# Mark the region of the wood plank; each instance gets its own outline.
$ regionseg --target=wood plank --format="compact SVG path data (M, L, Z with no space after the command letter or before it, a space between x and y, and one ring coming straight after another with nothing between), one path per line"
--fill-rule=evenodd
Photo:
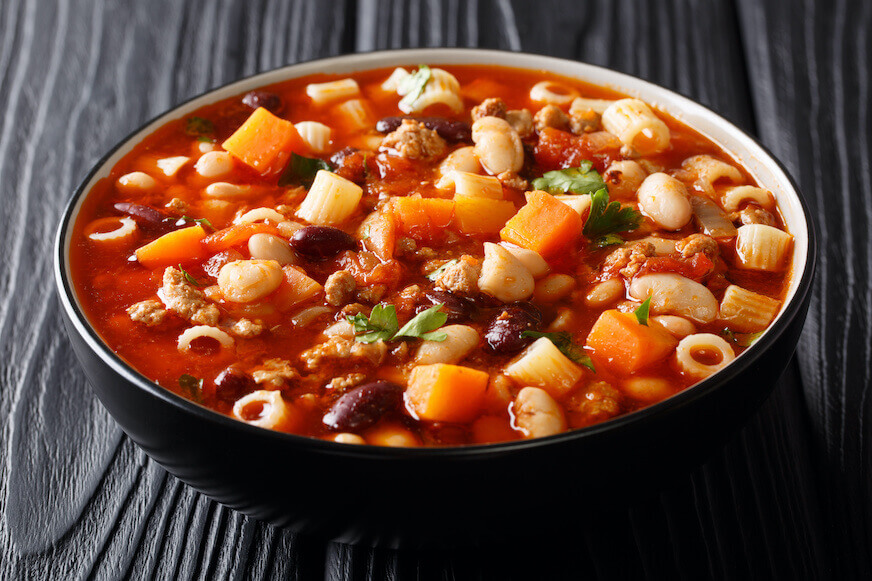
M761 140L785 163L798 182L817 219L821 248L809 319L798 350L804 397L812 421L810 442L818 469L815 474L822 504L824 539L835 556L831 578L872 578L872 496L868 476L872 467L869 393L870 387L872 331L872 268L869 233L872 226L872 119L869 114L872 7L869 3L838 0L824 4L810 2L792 3L740 1L750 76L754 79L754 102Z

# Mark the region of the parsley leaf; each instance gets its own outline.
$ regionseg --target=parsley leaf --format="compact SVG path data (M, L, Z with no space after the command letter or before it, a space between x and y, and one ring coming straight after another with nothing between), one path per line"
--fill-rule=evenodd
M403 111L407 113L411 112L415 101L420 97L432 76L430 68L426 65L421 64L417 71L403 78L398 85L398 93L404 95L399 104L399 108Z
M757 341L762 334L762 331L753 333L741 334L737 334L728 328L723 329L720 334L725 337L729 341L743 347L748 347Z
M441 275L450 267L454 264L458 263L458 259L453 259L446 262L442 265L430 273L426 275L426 278L432 281L438 280Z
M278 181L278 185L282 187L300 184L298 185L310 186L314 180L316 173L320 170L332 171L333 169L327 162L318 158L309 158L293 153L291 159Z
M547 338L568 358L574 362L590 369L591 371L596 372L594 365L589 355L579 346L575 344L570 333L566 332L546 332L524 331L521 336L535 338Z
M619 245L624 243L624 239L620 235L614 234L608 234L597 238L593 241L592 246L597 249L605 248L610 246Z
M215 129L214 124L209 120L201 117L193 116L186 119L185 129L185 133L191 136L198 137L200 141L206 141L211 142L215 140L214 135Z
M387 341L391 339L397 331L399 327L394 306L380 303L373 307L370 317L368 318L361 313L345 317L353 326L355 333L355 338L358 342L371 343L381 340Z
M189 398L199 403L202 401L202 389L204 380L188 374L182 374L178 380L179 386L185 395Z
M649 315L650 307L651 296L648 296L645 300L634 312L637 320L641 325L648 326L648 319Z
M542 177L533 180L532 184L533 188L553 194L589 194L607 187L601 176L597 171L592 169L592 162L584 160L579 167L545 172Z
M445 324L447 320L447 314L439 311L443 306L442 302L423 311L417 315L402 327L392 338L394 340L401 338L420 338L431 341L442 342L447 338L447 333L435 330Z
M641 214L631 208L622 208L620 203L616 201L610 203L607 188L602 188L591 194L590 212L583 229L583 233L588 239L593 240L620 232L635 230L640 226Z
M193 285L197 287L204 286L197 281L194 277L183 268L179 262L178 267L187 281Z
M181 226L186 222L192 222L205 226L214 231L216 229L207 218L194 218L184 215L178 220L177 225Z

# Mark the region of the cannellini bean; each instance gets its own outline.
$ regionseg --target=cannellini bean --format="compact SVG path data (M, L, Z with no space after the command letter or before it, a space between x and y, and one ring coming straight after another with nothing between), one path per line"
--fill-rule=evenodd
M622 383L622 387L625 394L634 399L645 402L651 403L663 400L673 394L674 390L669 381L663 378L655 377L633 377L626 380Z
M296 231L304 227L304 225L298 222L290 221L283 221L278 224L277 227L281 235L288 239L290 239Z
M439 172L441 176L445 176L453 171L459 171L471 173L481 173L482 169L479 161L474 152L474 146L466 146L455 150L448 155L439 165Z
M406 428L398 424L383 424L374 428L366 433L367 441L374 445L393 447L415 447L420 445L421 443L415 434Z
M415 355L415 363L421 365L439 363L453 364L459 362L477 346L480 338L478 332L470 326L462 325L450 325L438 329L447 334L447 338L442 342L432 341L422 341Z
M521 140L516 131L504 119L488 116L476 120L472 127L472 137L474 144L474 153L483 167L492 175L497 175L507 171L519 172L522 167L524 160L524 152Z
M640 210L660 227L669 230L679 230L691 220L693 213L686 188L682 182L664 173L654 173L645 178L638 190L637 195Z
M332 440L337 443L350 444L361 445L366 443L365 439L357 434L349 433L340 433L333 436Z
M228 334L222 330L216 327L207 325L199 325L187 329L179 336L177 344L178 349L183 352L188 351L191 347L191 343L198 338L211 338L216 340L221 344L222 348L228 348L233 346L234 342L233 338Z
M537 301L546 302L556 302L563 298L573 291L575 287L575 279L571 276L564 274L552 274L536 282L534 290L534 297Z
M288 242L275 235L263 233L256 233L249 238L248 243L248 248L252 259L271 260L278 262L281 265L292 264L296 262L296 257Z
M222 294L227 300L241 303L254 301L271 293L277 289L283 279L283 275L280 264L274 260L237 260L224 265L219 272L217 281Z
M603 177L608 185L608 189L610 196L617 198L632 198L643 182L648 174L637 161L627 160L619 160L611 163L605 172Z
M134 193L152 190L156 185L156 181L149 175L140 171L133 171L118 178L117 183L118 189L125 193Z
M588 292L585 298L585 303L588 307L597 308L613 303L618 300L624 295L625 289L623 281L619 278L613 278L595 285Z
M202 141L197 144L197 150L201 153L205 153L217 150L217 146L213 143L206 141Z
M632 298L642 301L651 296L650 309L651 315L671 314L685 317L699 323L707 323L712 321L717 317L719 305L717 300L708 288L697 282L677 274L649 274L635 278L630 285L629 294Z
M478 284L480 290L504 302L512 302L528 298L534 291L534 278L529 270L505 248L494 243L486 242L484 246L484 258Z
M516 258L530 271L534 278L539 278L547 275L550 271L550 267L543 257L535 251L510 244L511 243L501 242L500 245L510 252Z
M197 161L194 166L197 173L202 176L208 178L215 178L223 176L229 173L233 168L233 159L230 153L223 151L211 151L202 155Z
M229 200L249 197L253 191L250 185L238 185L225 182L215 182L206 187L205 192L208 197Z
M534 387L524 387L518 394L513 405L514 423L528 438L544 437L562 432L566 429L566 420L560 407L554 399L543 389Z
M690 335L681 340L676 348L676 361L683 372L697 379L705 378L723 368L735 358L734 350L724 339L716 335L708 333Z
M651 320L659 324L675 337L681 339L696 332L696 327L692 322L682 317L671 315L660 315L651 317Z
M655 249L655 255L665 255L674 253L676 250L675 246L676 240L651 236L650 236L637 240L638 243L649 243L653 245Z
M273 209L264 207L260 207L248 211L243 214L234 220L234 224L251 223L261 221L268 221L278 224L285 221L285 216Z

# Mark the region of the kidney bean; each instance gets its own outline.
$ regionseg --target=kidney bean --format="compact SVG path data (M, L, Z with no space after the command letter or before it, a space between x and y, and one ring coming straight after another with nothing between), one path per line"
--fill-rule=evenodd
M256 385L252 377L233 366L230 366L222 371L214 380L216 388L216 396L223 401L234 402L244 395L255 389Z
M355 388L337 399L322 419L323 424L334 430L345 431L354 431L364 429L373 425L386 413L398 408L402 400L403 387L388 381L378 380Z
M448 316L447 323L455 323L467 321L473 318L477 310L476 306L470 301L446 291L432 289L424 292L422 298L427 301L427 304L422 304L415 309L417 314L437 304L443 304L441 311Z
M262 107L274 113L278 112L282 106L281 98L276 94L264 91L251 91L243 96L242 101L245 105L253 109Z
M176 223L177 219L163 212L152 207L133 203L122 202L114 204L115 209L134 218L140 227L153 232L167 232L176 228Z
M295 231L289 242L295 251L302 256L310 260L324 260L335 256L343 251L357 249L357 243L354 237L343 231L336 228L325 226L307 226Z
M330 160L334 166L337 174L344 178L356 183L364 183L367 171L365 157L364 153L357 149L352 147L347 147L333 154Z
M398 116L392 116L381 119L377 122L376 129L382 133L389 133L397 129L401 124L404 119L411 119L423 123L428 129L435 130L444 139L451 142L471 142L471 127L465 122L453 120L441 117L420 117Z
M533 340L523 336L523 332L529 330L536 330L542 322L542 314L532 303L515 303L502 308L491 321L487 327L485 334L485 341L493 352L504 354L517 352Z

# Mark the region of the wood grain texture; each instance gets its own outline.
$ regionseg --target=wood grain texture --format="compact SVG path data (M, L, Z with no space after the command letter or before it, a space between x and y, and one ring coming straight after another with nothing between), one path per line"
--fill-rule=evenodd
M0 578L393 579L632 578L869 578L872 510L869 480L870 293L869 234L872 211L869 138L870 6L838 0L821 7L809 1L788 8L777 2L664 0L656 2L590 1L428 0L258 1L6 0L0 3L0 203L0 570ZM89 390L62 330L51 278L51 240L62 205L96 158L139 124L177 102L238 77L288 63L348 52L416 46L476 46L533 52L587 61L641 76L695 98L760 137L791 168L819 215L825 254L799 356L758 415L711 460L658 496L574 530L567 545L544 547L485 547L398 551L325 543L266 526L212 502L166 474L122 434Z

